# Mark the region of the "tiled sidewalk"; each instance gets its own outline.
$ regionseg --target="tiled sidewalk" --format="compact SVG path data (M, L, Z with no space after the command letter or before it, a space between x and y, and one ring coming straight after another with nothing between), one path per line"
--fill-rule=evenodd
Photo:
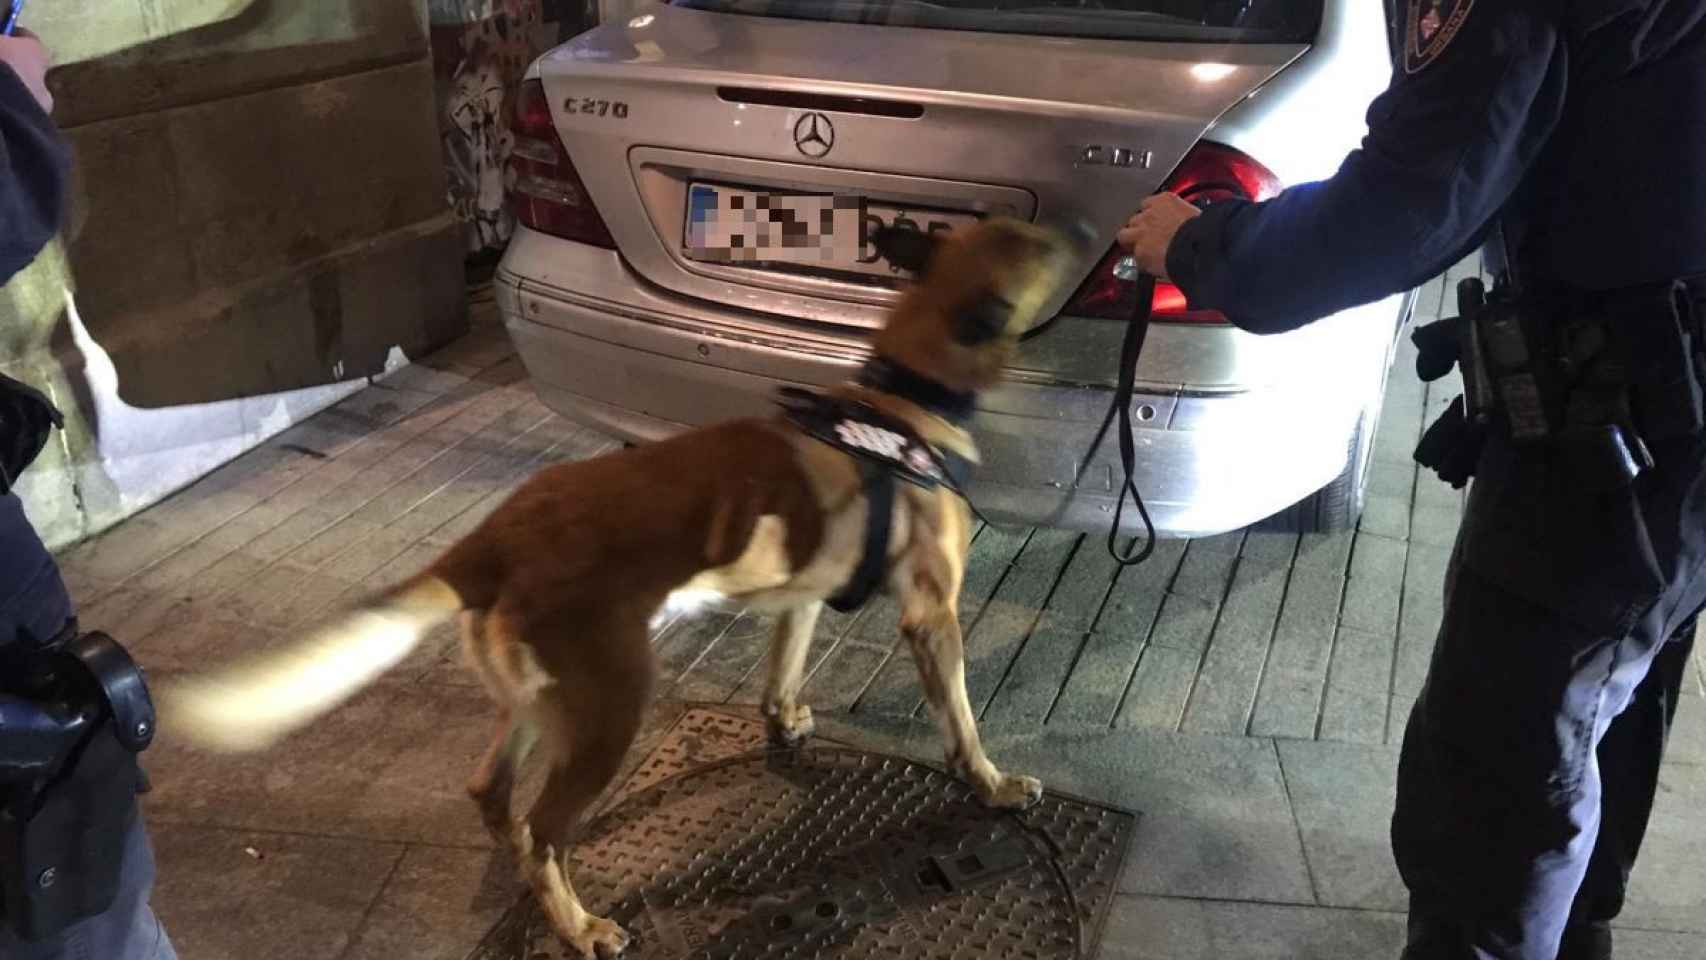
M1104 955L1189 960L1396 957L1405 902L1385 844L1397 737L1422 678L1440 611L1440 579L1463 499L1410 462L1415 437L1457 388L1417 382L1407 347L1392 374L1365 518L1358 532L1328 536L1237 534L1160 546L1149 563L1119 571L1094 535L984 529L975 540L962 606L968 630L968 683L993 757L1071 791L1145 812ZM488 313L465 340L272 440L181 494L61 557L88 626L120 634L155 675L204 667L236 651L273 643L339 603L411 573L480 520L524 476L548 462L597 455L615 444L552 416L534 397L502 331ZM166 732L146 757L157 788L147 802L161 855L160 906L185 958L462 958L517 890L461 791L489 733L490 706L456 663L447 629L418 658L320 725L269 754L232 760L184 751ZM1685 701L1619 958L1706 960L1706 825L1686 815L1706 798L1706 672ZM806 698L841 737L934 759L940 753L888 603L877 602L857 617L823 616ZM755 703L769 625L752 616L713 614L661 626L656 642L667 676L660 722L688 701ZM1453 274L1425 290L1419 313L1436 315Z

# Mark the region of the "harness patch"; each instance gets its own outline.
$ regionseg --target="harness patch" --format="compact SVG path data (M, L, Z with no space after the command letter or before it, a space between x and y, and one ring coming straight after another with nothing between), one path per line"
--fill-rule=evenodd
M788 420L811 436L865 460L877 462L899 479L926 488L932 488L949 481L935 451L903 424L864 404L802 390L784 389L780 399Z
M1406 72L1412 74L1419 72L1440 56L1460 31L1473 5L1475 0L1409 0L1404 56Z

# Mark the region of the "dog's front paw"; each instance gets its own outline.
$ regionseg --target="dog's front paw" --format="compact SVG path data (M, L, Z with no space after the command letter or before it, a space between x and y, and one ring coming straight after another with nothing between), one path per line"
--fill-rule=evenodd
M1042 782L1032 776L1002 775L994 788L982 798L989 807L1008 810L1025 810L1041 800L1043 793Z
M580 930L571 938L571 945L587 960L612 960L623 952L630 945L630 935L619 925L607 919L588 915Z
M796 704L788 707L774 706L766 708L769 735L772 742L785 747L796 747L814 734L815 728L812 712L809 706Z

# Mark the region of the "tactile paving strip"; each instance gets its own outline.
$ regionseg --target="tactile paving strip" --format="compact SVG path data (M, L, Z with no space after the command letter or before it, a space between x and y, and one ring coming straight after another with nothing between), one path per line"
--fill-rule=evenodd
M588 909L621 923L635 938L625 958L743 958L1089 958L1094 954L1137 816L1050 792L1032 809L1018 814L989 811L959 780L924 764L817 740L800 750L770 749L760 720L697 708L686 714L624 784L615 803L594 823L570 857L571 879ZM554 939L531 897L524 897L495 926L469 960L541 960L577 956Z

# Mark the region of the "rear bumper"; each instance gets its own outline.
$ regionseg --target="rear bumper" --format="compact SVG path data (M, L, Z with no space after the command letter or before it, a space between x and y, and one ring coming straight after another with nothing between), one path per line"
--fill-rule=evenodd
M771 396L782 385L822 386L846 379L868 355L864 338L854 331L780 325L775 319L682 301L631 276L583 286L622 291L622 300L604 299L543 276L518 276L508 256L496 282L503 319L544 403L566 417L630 442L647 442L702 423L774 412ZM1364 392L1298 375L1281 387L1203 395L1182 391L1142 393L1134 399L1138 487L1162 536L1203 536L1244 527L1286 507L1328 483L1345 465L1348 441L1366 402ZM1033 377L1009 382L982 397L973 429L984 461L968 491L981 510L999 522L1040 523L1058 514L1054 526L1104 532L1114 515L1120 474L1114 429L1109 429L1069 504L1073 480L1112 398L1106 386L1043 381ZM1141 531L1141 520L1128 505L1121 524L1129 533ZM617 256L601 251L605 270L626 272Z

